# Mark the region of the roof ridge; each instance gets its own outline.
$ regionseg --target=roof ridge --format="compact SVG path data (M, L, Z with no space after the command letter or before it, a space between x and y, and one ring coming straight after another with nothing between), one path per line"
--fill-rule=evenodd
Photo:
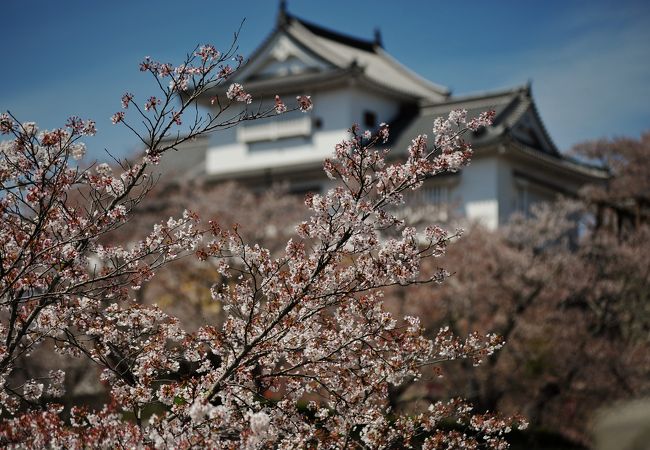
M337 67L342 68L349 66L349 63L336 54L332 54L320 43L317 35L300 21L296 20L291 23L292 26L287 26L282 29L287 35L296 40L307 47L322 59Z
M376 53L376 50L379 46L375 39L370 40L361 38L338 32L306 20L300 18L285 11L285 15L287 22L296 21L311 32L319 36L369 52Z
M445 86L434 82L420 75L402 63L381 47L374 52L378 55L386 60L386 61L405 73L415 82L419 83L428 89L434 90L444 96L452 95L450 89Z
M520 85L508 88L504 88L495 90L488 90L478 91L458 96L451 96L445 104L457 103L475 100L483 100L491 98L500 97L523 93L530 96L530 84L528 83L524 85ZM436 106L435 104L433 105L426 105L429 106Z

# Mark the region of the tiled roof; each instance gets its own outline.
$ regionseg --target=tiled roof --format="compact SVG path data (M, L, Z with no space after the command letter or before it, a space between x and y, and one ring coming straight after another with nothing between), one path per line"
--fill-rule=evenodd
M598 178L606 177L605 172L600 168L588 165L567 157L560 153L550 137L540 117L532 97L529 84L511 89L454 97L445 102L423 106L417 114L412 113L398 120L392 128L390 146L398 153L406 150L414 137L420 134L432 134L433 121L438 117L447 116L453 109L466 109L469 118L475 117L486 110L494 110L496 114L493 125L476 133L467 133L463 138L476 149L500 142L514 142L516 150L559 164L572 170L582 172ZM539 131L536 136L537 142L534 144L524 141L515 131L520 121L526 113L530 113Z
M374 40L368 40L347 35L334 31L285 13L286 21L296 21L306 28L312 33L327 40L334 41L349 47L353 47L366 52L375 52L375 47L380 44Z
M448 115L453 109L466 109L470 118L478 116L482 112L493 109L496 113L493 125L486 130L466 136L466 140L470 141L475 146L487 145L512 128L533 103L528 85L505 90L455 97L451 97L448 101L424 106L420 109L419 114L410 121L407 126L403 126L396 130L399 135L394 140L392 145L396 148L406 148L414 135L421 134L431 134L433 122L435 118ZM550 153L559 154L548 137L551 147L545 150Z
M294 16L288 15L286 25L282 28L291 36L320 56L341 68L357 65L362 68L365 76L375 83L413 96L431 101L441 101L449 95L448 89L424 79L401 64L383 49L379 43L350 37L312 24Z
M408 96L411 100L432 102L443 101L449 96L449 90L445 87L426 80L401 64L383 49L378 37L374 40L366 40L342 34L300 19L281 9L275 29L252 54L248 62L233 79L238 82L245 82L247 86L258 81L253 68L272 46L278 36L284 35L300 47L326 64L329 68L321 72L348 70L353 70L359 76L379 88L390 91L397 95ZM289 74L277 80L288 85L295 85L294 81L300 82L300 75Z

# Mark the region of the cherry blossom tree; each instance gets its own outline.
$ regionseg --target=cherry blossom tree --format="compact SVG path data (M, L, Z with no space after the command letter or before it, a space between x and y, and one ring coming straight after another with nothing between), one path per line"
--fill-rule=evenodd
M139 163L120 162L119 176L107 163L81 168L74 161L84 154L83 139L95 133L95 122L71 118L63 128L44 132L5 113L0 118L0 131L11 139L2 143L0 212L3 222L0 238L0 401L5 417L0 427L0 442L9 447L248 448L390 448L414 446L425 448L506 448L505 433L526 423L520 418L476 413L461 399L434 401L418 415L397 414L388 403L388 389L421 375L423 369L452 359L467 359L476 365L504 345L499 335L472 333L458 338L446 326L427 337L417 316L394 317L383 305L383 288L441 282L448 276L443 270L423 271L423 262L442 256L454 235L432 225L418 232L395 213L406 191L418 188L426 178L462 168L472 153L461 134L491 123L491 112L468 121L462 110L435 121L433 143L424 136L414 138L405 162L389 164L385 161L388 126L384 124L374 133L350 129L350 138L337 145L333 157L324 163L325 172L339 184L324 195L310 195L304 200L309 214L277 255L258 244L247 243L239 228L200 219L193 211L155 224L148 235L119 246L113 238L152 187L147 168L189 139L246 121L285 112L288 108L278 96L269 110L254 109L252 98L239 83L220 88L243 60L227 53L206 44L193 52L178 66L145 59L139 69L152 75L160 93L141 102L129 92L122 97L122 108L111 120L130 129L147 150ZM165 265L182 257L195 258L213 266L218 272L210 297L226 313L222 323L207 323L196 330L184 330L179 321L156 306L134 302L137 291ZM101 379L110 389L110 402L99 410L78 407L66 412L52 400L61 395L65 373L61 370L25 377L20 365L44 346L61 355L86 359L101 369ZM197 108L198 97L217 91L208 113ZM310 110L310 98L300 95L295 109ZM381 237L387 229L396 237Z
M625 232L607 231L593 223L592 205L580 200L561 200L554 203L535 205L529 217L515 216L508 226L494 232L475 225L440 259L426 263L441 264L455 274L435 289L422 285L405 293L395 289L386 293L387 303L394 313L419 315L428 330L447 324L454 333L461 334L469 330L498 332L509 344L494 354L477 369L463 360L445 366L443 379L435 372L425 373L417 382L405 383L391 390L391 403L400 410L419 410L427 403L459 394L472 401L478 411L523 412L531 422L530 445L534 443L536 431L543 430L584 445L590 445L589 426L597 410L616 401L647 396L650 391L650 355L648 295L650 283L650 254L647 250L648 228L643 225Z
M618 230L619 234L625 232L625 228L636 227L649 222L650 190L650 165L648 161L648 153L650 149L650 132L645 131L639 139L624 137L584 142L575 146L572 150L577 156L588 159L608 168L611 174L610 180L605 184L586 186L581 193L581 197L590 204L596 206L595 216L597 221L597 226L604 226L610 229Z

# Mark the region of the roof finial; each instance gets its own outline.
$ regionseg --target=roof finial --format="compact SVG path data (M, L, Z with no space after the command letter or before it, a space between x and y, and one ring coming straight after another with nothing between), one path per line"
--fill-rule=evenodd
M287 4L286 0L280 0L279 4L279 8L277 18L277 22L278 26L282 26L287 24L288 20L287 15Z
M374 30L374 45L379 47L383 48L383 45L381 31L379 27L376 27Z

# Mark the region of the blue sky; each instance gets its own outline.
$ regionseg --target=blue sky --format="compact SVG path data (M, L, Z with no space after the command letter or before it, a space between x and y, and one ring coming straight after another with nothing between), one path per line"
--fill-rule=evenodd
M289 11L305 19L350 35L371 38L375 27L381 28L385 48L402 63L430 80L450 87L455 95L521 85L532 80L533 93L545 124L561 150L583 140L623 135L637 136L650 127L650 2L644 1L453 1L288 0ZM159 1L4 0L0 24L2 51L0 67L0 110L9 110L23 120L34 120L46 129L60 125L72 114L97 120L99 134L87 142L92 156L104 160L103 148L121 156L130 153L137 143L129 133L110 124L109 116L119 109L121 93L130 91L142 98L153 90L151 83L138 69L138 64L147 54L158 60L177 62L197 44L208 42L225 49L242 20L246 18L239 40L240 52L246 57L273 28L279 2L272 0L227 1L213 0Z

